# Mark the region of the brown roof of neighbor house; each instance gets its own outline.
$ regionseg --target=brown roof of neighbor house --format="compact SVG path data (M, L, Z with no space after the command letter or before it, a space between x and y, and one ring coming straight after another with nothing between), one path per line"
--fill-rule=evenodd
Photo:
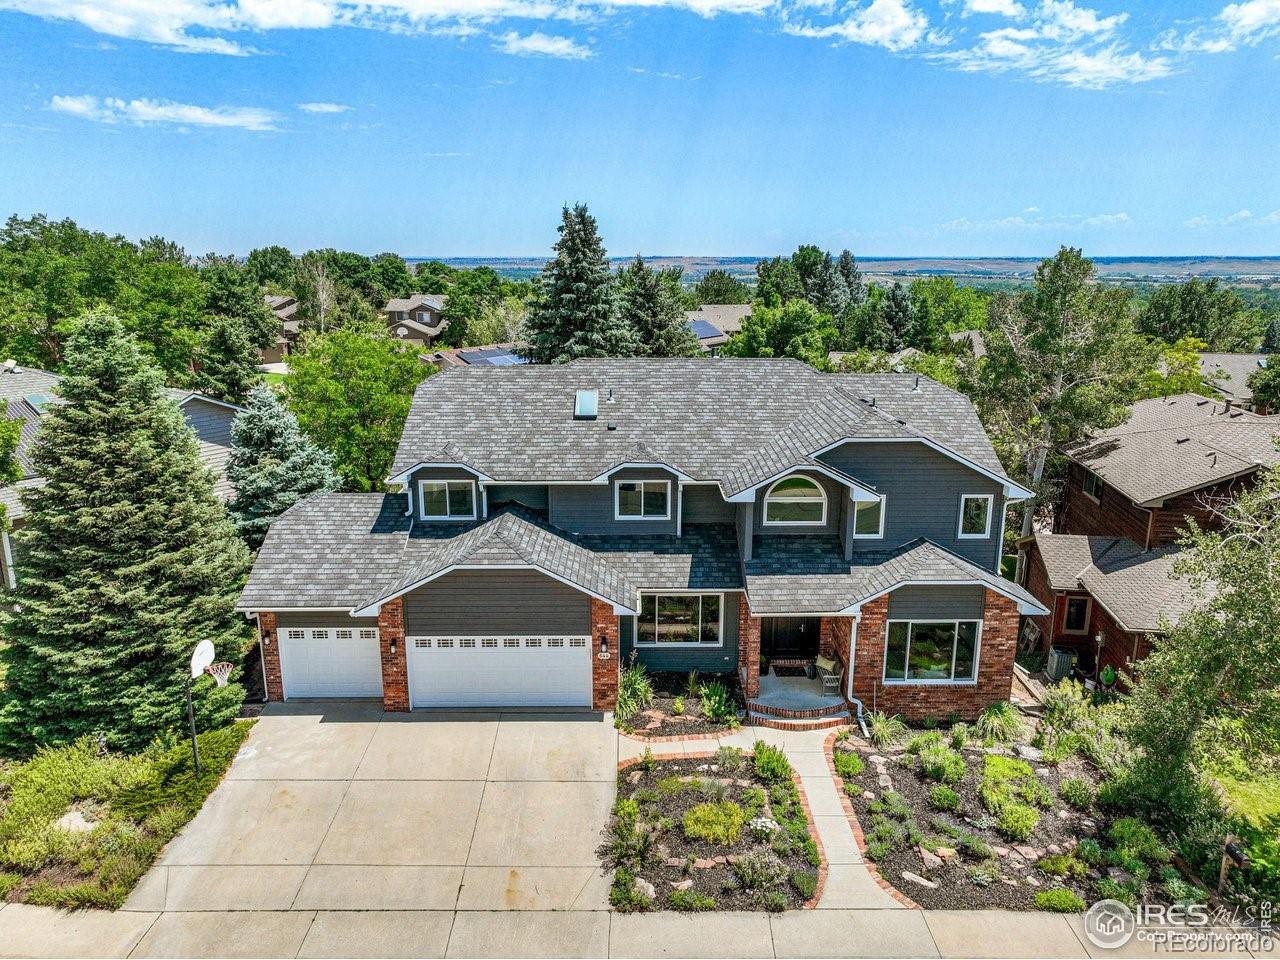
M1164 499L1280 463L1275 439L1280 433L1280 418L1260 416L1192 393L1146 400L1134 404L1128 421L1067 448L1068 457L1092 471L1141 506L1159 505Z
M744 320L752 314L752 304L721 305L715 304L704 304L697 309L684 312L686 319L692 322L700 320L707 321L727 336L739 331Z
M1172 545L1144 552L1139 545L1126 538L1060 534L1037 534L1034 539L1044 563L1051 589L1058 591L1086 591L1128 632L1159 632L1167 625L1174 624L1200 599L1189 580L1174 576L1175 564L1184 548Z
M1252 393L1247 384L1249 377L1259 370L1265 368L1270 358L1268 354L1239 353L1200 353L1201 374L1225 396L1238 402L1245 403L1252 403Z

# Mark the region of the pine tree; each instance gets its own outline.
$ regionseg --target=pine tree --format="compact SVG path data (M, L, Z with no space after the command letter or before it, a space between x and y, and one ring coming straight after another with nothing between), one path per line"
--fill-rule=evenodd
M900 282L895 281L889 289L884 302L884 319L892 331L894 343L893 349L898 349L910 331L914 320L914 308L907 290Z
M1280 352L1280 315L1274 315L1270 320L1266 326L1262 342L1261 351L1268 354Z
M634 329L619 316L610 268L596 222L583 204L563 209L555 258L546 265L526 324L527 344L521 351L536 363L558 363L586 357L629 357L638 354L639 344Z
M702 354L698 339L685 319L677 288L679 275L654 271L638 255L629 266L619 271L620 301L621 318L636 331L640 344L640 355L652 357L693 357Z
M837 259L837 268L849 291L851 303L857 305L863 303L867 298L867 290L855 258L851 251L844 249Z
M848 287L834 260L830 254L826 254L818 271L814 287L814 305L824 312L833 316L839 316L849 304L851 298Z
M271 522L295 503L314 494L338 489L341 481L334 468L331 455L317 446L302 433L296 418L268 386L258 385L250 392L246 410L236 417L232 429L232 453L227 465L227 475L237 495L228 508L241 536L252 549L260 547Z
M214 318L208 340L198 355L199 369L196 380L201 390L213 398L240 405L244 403L249 391L262 378L258 369L259 357L242 322L234 318L219 317Z
M0 711L0 750L18 754L100 732L112 747L137 748L184 723L184 681L191 651L202 639L214 642L217 658L238 663L245 649L247 626L234 607L250 558L214 492L213 475L199 460L197 443L177 407L164 395L161 377L114 315L94 312L83 320L67 343L67 375L59 385L63 402L51 406L34 449L35 466L46 485L26 492L14 616L3 626L7 646L0 654L7 673ZM234 718L244 694L238 682L219 689L204 679L197 689L198 723L204 728Z

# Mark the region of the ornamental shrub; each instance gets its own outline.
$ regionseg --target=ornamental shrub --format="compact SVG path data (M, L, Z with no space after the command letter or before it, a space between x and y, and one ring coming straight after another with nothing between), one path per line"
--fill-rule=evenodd
M1024 804L1016 802L1007 802L999 815L998 830L1013 840L1024 841L1030 838L1038 825L1040 818L1039 812L1033 808Z
M1082 898L1072 891L1064 888L1056 888L1037 893L1034 900L1037 909L1047 911L1065 913L1077 913L1085 910L1086 905Z
M683 825L686 836L693 839L702 839L715 844L730 845L740 840L745 819L745 813L739 805L730 801L720 801L698 804L686 811L683 817Z
M857 753L837 751L832 755L836 772L843 780L849 780L861 774L865 766L861 757Z
M933 780L946 783L959 783L964 777L967 768L963 756L940 743L924 748L920 754L920 767L925 776Z
M953 812L959 810L961 802L959 794L949 786L939 785L932 788L930 795L930 805L936 809Z
M769 783L778 783L791 780L792 768L783 751L758 739L754 745L753 750L754 756L753 761L756 774L763 780Z

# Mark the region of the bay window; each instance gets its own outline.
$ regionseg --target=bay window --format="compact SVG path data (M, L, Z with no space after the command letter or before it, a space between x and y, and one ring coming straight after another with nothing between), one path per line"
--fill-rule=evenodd
M980 630L980 621L915 621L895 620L888 623L885 648L884 677L885 682L970 682L976 679Z
M640 614L636 617L635 642L637 646L658 645L720 645L722 641L722 596L718 594L651 594L641 596Z

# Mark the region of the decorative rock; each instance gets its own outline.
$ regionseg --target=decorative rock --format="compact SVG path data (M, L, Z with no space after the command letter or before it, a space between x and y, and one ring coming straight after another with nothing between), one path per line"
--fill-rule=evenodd
M1010 849L1002 846L994 846L991 848L996 857L1005 858L1010 855Z
M870 801L874 801L876 799L876 795L873 791L865 790L861 794L864 800Z
M693 866L696 869L709 869L716 866L714 859L709 859L699 858L694 861Z
M711 764L708 769L712 772L719 772L720 768L717 764Z
M1047 852L1050 854L1057 855L1062 852L1062 848L1057 844L1050 843L1047 847Z
M685 858L672 857L668 857L663 860L665 866L679 869L685 867L686 862Z
M53 825L58 828L73 833L89 832L94 828L95 823L86 818L80 810L73 808L62 815Z
M1028 861L1033 862L1039 859L1039 853L1034 847L1023 845L1015 845L1013 848L1018 854Z
M687 890L691 888L693 884L693 879L686 879L681 881L668 881L675 891L680 891Z
M935 852L937 856L943 860L949 860L957 855L957 851L953 848L943 846L936 848Z
M1040 749L1024 744L1018 744L1014 746L1014 752L1019 758L1030 761L1041 761L1043 758L1043 753Z
M719 865L723 865L727 864L727 857L722 855L713 858L714 862Z
M883 789L892 791L893 785L891 778L886 774L880 774L877 779L878 785Z
M700 772L707 771L709 770L710 766L709 764L700 764L695 769Z
M835 746L835 750L842 752L855 752L856 748L850 741L847 740L843 741L839 741Z
M1025 880L1027 884L1034 887L1038 887L1042 885L1042 881L1032 874L1027 876Z
M1072 816L1071 812L1064 808L1057 811L1058 818L1064 821L1070 820Z
M867 758L872 764L882 765L887 763L887 758L877 754L872 754Z
M1079 827L1081 831L1087 835L1091 836L1096 834L1098 827L1097 822L1088 818L1082 818L1079 822Z
M919 854L926 870L939 869L942 865L942 859L922 846L918 848Z
M641 877L636 877L634 883L636 890L644 896L651 900L656 897L656 890L653 884L647 880Z
M1046 777L1051 774L1051 770L1047 767L1039 767L1035 769L1035 773L1042 777Z
M936 889L937 885L936 883L918 875L910 871L902 871L901 875L903 879L927 888Z
M1004 755L1008 752L1003 747L995 746L984 747L983 752L989 755Z
M735 855L729 855L725 858L728 864L732 865L737 863L743 858L739 855L733 854Z
M1075 849L1078 845L1079 841L1075 837L1070 837L1065 840L1062 845L1065 850L1070 851Z
M643 770L637 770L630 773L627 778L629 784L637 784L643 777Z
M1020 886L1019 885L1018 881L1007 877L1000 877L1000 882L1006 885L1014 887Z

